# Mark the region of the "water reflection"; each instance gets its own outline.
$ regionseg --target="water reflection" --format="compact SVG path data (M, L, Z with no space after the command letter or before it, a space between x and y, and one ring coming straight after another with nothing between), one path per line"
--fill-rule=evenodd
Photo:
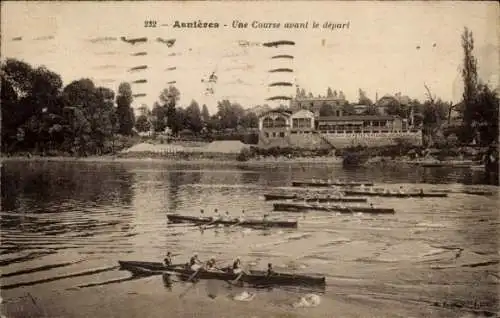
M165 288L170 291L172 291L172 289L173 283L172 278L170 274L163 274L162 276L162 280Z
M73 162L7 162L2 165L1 185L2 189L2 211L26 210L21 206L23 202L28 204L31 212L53 212L55 202L57 207L63 202L73 205L81 202L87 205L99 206L114 205L118 204L126 206L130 205L133 199L132 187L134 174L128 171L124 166L98 163L87 163L81 164Z

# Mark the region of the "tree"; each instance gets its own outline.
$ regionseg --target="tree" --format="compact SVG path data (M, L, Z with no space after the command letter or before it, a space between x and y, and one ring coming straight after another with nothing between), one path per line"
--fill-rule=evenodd
M167 126L174 131L174 127L178 127L175 122L177 120L176 111L176 106L180 98L180 93L178 89L174 86L170 85L170 86L162 91L159 98L162 106L166 108L165 113L167 120Z
M345 95L343 91L339 91L339 99L345 100L343 99L345 99Z
M186 108L185 112L186 128L191 130L193 133L197 134L202 130L203 126L203 124L201 116L201 112L199 106L197 102L193 100L190 105Z
M499 114L500 100L496 91L491 90L487 85L482 84L478 85L478 90L475 103L476 107L470 115L472 122L476 124L474 128L476 129L479 135L481 144L486 145L493 143L498 143L499 131Z
M362 105L369 105L367 106L373 105L372 99L371 101L368 97L367 97L365 92L361 89L359 89L359 96L358 103Z
M237 104L233 104L228 100L222 100L217 104L218 111L216 115L220 122L220 127L223 129L236 129L238 126L245 113L245 112L241 105Z
M204 123L208 123L210 119L210 115L208 109L208 107L204 104L202 107L201 116L202 120Z
M167 111L166 107L161 105L157 102L155 102L153 106L152 113L152 122L153 128L155 132L164 132L167 126Z
M178 133L186 128L187 128L187 115L185 110L180 107L176 107L174 112L173 119L171 122L171 126L169 126L169 127L174 135L178 134Z
M324 117L331 116L335 116L335 111L332 105L328 104L325 101L321 106L319 110L319 116Z
M468 139L472 139L474 132L473 133L474 127L473 118L474 116L477 98L477 87L478 83L477 66L477 61L473 54L474 44L473 35L472 33L466 26L462 35L462 46L464 54L462 73L464 84L463 100L465 105L464 114L464 121L466 132Z
M253 112L247 112L243 117L241 120L241 126L246 129L251 128L257 128L258 126L258 116Z
M142 114L138 116L135 122L135 128L140 132L146 132L150 130L151 126L150 122L147 116Z
M118 94L116 98L117 109L116 110L118 122L118 132L123 135L132 135L132 129L134 126L134 114L131 105L133 99L131 87L129 83L120 83L118 90Z
M329 98L333 98L334 96L333 92L331 88L332 87L328 87L327 92L327 97Z
M462 45L464 52L464 59L462 73L464 84L463 102L464 104L463 116L464 124L462 135L468 142L476 137L480 138L479 142L484 145L494 142L498 142L498 116L499 101L497 93L478 81L477 68L477 61L473 54L474 44L473 35L471 31L465 28L462 37Z

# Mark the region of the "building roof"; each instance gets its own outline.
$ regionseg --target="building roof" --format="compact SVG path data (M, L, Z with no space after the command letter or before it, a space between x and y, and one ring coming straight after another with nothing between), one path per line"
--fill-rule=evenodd
M356 120L360 121L365 120L393 120L400 117L396 116L388 115L353 115L351 116L325 116L321 117L321 116L317 119L320 121L341 121Z
M289 117L291 116L292 112L291 110L279 110L274 109L276 110L271 110L261 113L258 117L260 118L264 116L272 113L279 114L284 116Z

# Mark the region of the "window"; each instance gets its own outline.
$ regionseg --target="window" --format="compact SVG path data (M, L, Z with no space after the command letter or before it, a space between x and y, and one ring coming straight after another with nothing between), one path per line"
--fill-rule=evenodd
M283 138L284 136L285 138L285 133L283 132L281 132L280 131L279 136Z
M269 138L269 133L267 132L265 132L265 137Z
M274 127L286 127L286 122L285 118L281 117L279 117L274 120Z
M340 110L336 110L336 116L339 117L341 116Z
M263 127L266 128L272 128L273 126L273 121L270 117L266 117L265 119L264 117L263 123Z

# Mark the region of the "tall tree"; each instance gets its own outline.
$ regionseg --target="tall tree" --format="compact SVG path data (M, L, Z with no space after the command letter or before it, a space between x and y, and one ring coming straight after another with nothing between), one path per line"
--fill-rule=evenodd
M131 104L133 100L131 87L129 83L124 82L120 84L118 90L118 94L116 98L117 109L116 110L119 128L118 127L118 132L123 135L132 135L132 129L134 126L134 114L132 109Z
M474 134L474 127L475 125L473 117L475 111L476 103L478 79L477 70L477 61L473 54L474 45L473 34L466 26L462 35L462 46L464 53L462 75L464 83L463 101L465 106L464 113L464 122L466 131L467 139L472 139Z
M302 98L305 98L306 96L306 92L304 88L303 87L300 91L300 96L298 97Z
M207 105L203 104L201 113L201 117L204 123L208 123L210 120L210 116Z
M164 89L160 95L159 99L161 104L166 108L165 112L167 119L167 126L174 131L174 127L178 127L175 122L178 119L176 115L176 106L180 98L180 91L174 86L170 85L168 88Z
M155 132L164 132L167 126L167 110L166 106L161 105L157 102L155 102L153 106L152 113L152 120L153 128Z
M329 98L333 98L334 96L333 91L330 86L329 88L328 86L327 91L327 97Z
M201 117L201 112L198 103L194 100L192 100L191 104L186 108L185 112L186 128L191 130L193 133L197 134L202 130L203 126L202 118Z

